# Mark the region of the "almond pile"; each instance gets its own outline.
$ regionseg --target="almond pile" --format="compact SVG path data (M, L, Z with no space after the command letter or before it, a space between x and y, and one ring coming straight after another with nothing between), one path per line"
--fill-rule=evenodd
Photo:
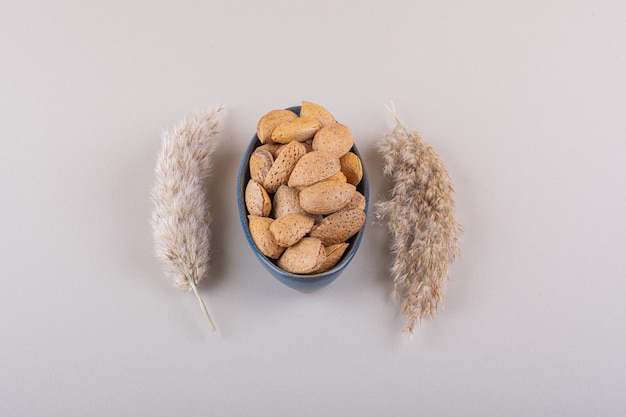
M298 274L314 274L328 271L340 260L349 245L346 241L358 232L365 223L365 196L356 189L363 177L363 167L360 158L351 151L354 144L354 138L349 128L337 122L332 114L322 106L303 100L299 116L290 110L271 110L260 119L257 126L257 136L261 143L252 154L249 161L250 179L246 186L244 199L248 213L250 234L259 251L276 262L279 267L288 272Z

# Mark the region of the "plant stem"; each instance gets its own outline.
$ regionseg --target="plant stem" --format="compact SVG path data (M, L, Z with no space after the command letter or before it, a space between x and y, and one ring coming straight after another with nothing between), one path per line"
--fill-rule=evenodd
M196 297L205 316L209 322L211 326L213 333L217 332L216 327L202 299L199 294L195 280L192 276L190 272L183 264L179 262L179 266L183 272L186 277L188 282L194 293L195 297Z
M190 279L189 282L192 289L202 309L205 316L209 322L214 333L217 331L216 327L203 301L198 292L197 287L193 279Z

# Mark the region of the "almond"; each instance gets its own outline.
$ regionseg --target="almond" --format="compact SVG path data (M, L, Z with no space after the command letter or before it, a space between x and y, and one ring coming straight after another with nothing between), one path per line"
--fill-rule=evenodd
M326 259L314 273L320 273L325 272L333 268L339 261L350 244L344 242L328 246L325 246Z
M358 209L364 211L365 211L366 205L366 199L364 195L359 192L360 191L355 190L349 202L342 210Z
M260 146L255 149L255 153L257 151L264 150L269 152L272 156L275 159L280 149L283 145L282 144L274 143L267 143Z
M306 152L304 145L296 141L293 141L283 147L277 156L264 180L264 188L270 193L275 193L279 186L287 183L293 169L298 161Z
M299 199L300 205L307 213L325 215L336 212L348 204L356 188L354 185L337 181L324 181L315 184L303 189L299 194Z
M348 182L346 177L341 171L326 180L328 181L335 181L347 183Z
M271 135L276 127L281 124L297 118L299 116L289 110L272 110L264 115L257 124L257 136L260 142L263 144L271 142Z
M333 123L327 125L322 128L315 134L312 145L313 150L317 150L330 152L334 154L338 157L345 155L351 149L354 144L354 138L349 128L343 124L337 123Z
M258 182L253 179L250 179L245 190L245 200L246 206L250 215L264 217L270 216L271 208L271 199L266 191Z
M285 215L293 213L298 214L307 214L300 205L298 196L300 191L287 185L281 185L274 195L273 202L273 218L278 219Z
M269 229L274 220L268 217L262 217L250 215L248 216L249 222L249 229L252 239L260 252L267 257L274 259L278 259L286 248L278 245Z
M271 153L267 150L257 148L250 157L249 166L250 173L250 177L259 183L263 185L264 180L272 165L274 161L274 158Z
M293 170L288 181L288 186L300 189L327 179L340 172L341 168L340 159L331 153L322 151L311 151L300 158Z
M304 117L313 118L319 121L322 127L335 122L334 116L325 108L317 104L310 102L306 101L302 101L302 104L300 112L300 117Z
M341 210L326 217L318 224L313 227L308 236L318 238L322 241L324 245L331 245L343 242L347 240L354 235L361 229L365 222L366 216L362 210L356 209L350 210Z
M288 247L295 244L309 232L314 223L314 219L308 215L298 214L288 214L274 221L270 226L270 230L272 233L276 242L281 246Z
M303 142L313 138L318 130L321 128L320 122L315 119L309 118L299 117L292 120L282 123L275 128L271 135L271 140L275 142L285 144L294 141Z
M358 185L362 179L363 175L363 170L362 163L360 159L354 152L349 152L340 157L341 171L346 177L348 182L354 185Z
M287 248L278 260L277 265L284 270L291 273L300 274L308 274L313 272L322 265L326 257L326 253L322 242L318 239L309 237L305 237L293 246Z

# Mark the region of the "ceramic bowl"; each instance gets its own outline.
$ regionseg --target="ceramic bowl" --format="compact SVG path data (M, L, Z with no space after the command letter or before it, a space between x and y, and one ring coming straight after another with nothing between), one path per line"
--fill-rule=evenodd
M331 269L323 273L303 275L290 273L283 270L276 265L275 261L263 255L258 249L252 239L248 225L247 212L244 199L245 188L250 178L249 169L249 158L256 148L261 145L255 133L243 156L237 179L237 201L239 214L243 230L248 243L257 258L266 271L284 285L302 292L311 292L326 286L335 280L346 268L353 258L358 249L365 230L365 225L358 233L348 240L349 246L340 261ZM363 159L356 146L353 146L352 151L361 158L363 169L363 178L356 188L365 196L366 202L365 212L367 213L369 202L369 186L366 168ZM287 109L299 115L301 106L295 106Z

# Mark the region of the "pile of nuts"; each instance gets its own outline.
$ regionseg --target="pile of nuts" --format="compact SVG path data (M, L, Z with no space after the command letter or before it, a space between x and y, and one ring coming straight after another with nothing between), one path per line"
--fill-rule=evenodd
M290 110L271 110L260 119L257 126L257 134L260 144L251 155L249 162L250 179L246 185L244 198L248 216L250 234L259 251L267 257L276 260L277 266L288 272L298 274L315 274L327 271L337 264L349 246L347 240L359 232L365 223L366 197L355 188L363 179L363 166L359 157L351 151L354 144L354 138L349 128L337 122L332 114L322 106L303 100L299 116Z

